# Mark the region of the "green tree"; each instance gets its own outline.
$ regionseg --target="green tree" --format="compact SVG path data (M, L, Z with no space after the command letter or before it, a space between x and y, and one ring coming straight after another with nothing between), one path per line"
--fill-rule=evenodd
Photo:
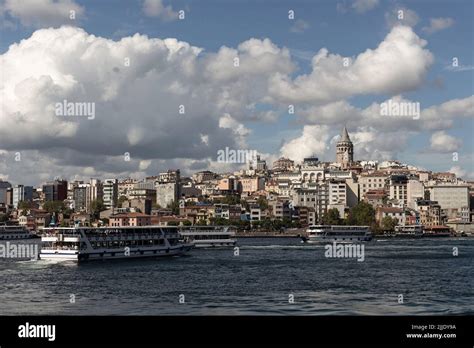
M342 220L340 217L339 210L336 208L331 208L333 209L329 209L326 214L323 215L322 219L322 223L325 225L340 225L342 224Z
M172 213L175 215L179 215L180 211L180 203L177 201L173 201L167 205L167 208L172 210Z
M266 198L264 197L259 197L257 200L257 204L258 204L262 211L268 209L268 202Z
M236 195L227 195L221 200L223 204L235 205L240 203L241 199L240 200L240 196Z
M49 214L55 213L57 214L65 211L66 209L64 202L60 201L46 201L43 205L43 209L46 210Z
M94 218L95 219L99 219L100 215L100 211L101 212L107 209L103 202L103 200L99 198L100 199L93 200L91 203L91 211Z
M218 226L222 226L229 225L229 220L228 220L224 218L216 218L214 217L210 219L210 221L211 225Z
M118 207L122 208L122 204L126 201L128 200L126 196L123 195L119 197L117 205L118 205Z
M202 219L198 221L197 220L196 225L201 226L207 226L207 222L204 220Z
M33 203L30 201L20 201L17 206L20 211L21 209L21 215L27 215L28 210L32 208L33 208Z
M191 226L192 225L191 221L187 220L184 220L183 223L184 226Z
M398 224L398 220L397 218L393 218L389 216L385 216L382 220L382 226L383 230L388 231L393 231Z
M7 214L0 214L0 222L7 222L9 219L9 215Z
M348 225L371 226L375 223L375 211L371 204L361 201L355 206L350 210L348 219L347 220Z

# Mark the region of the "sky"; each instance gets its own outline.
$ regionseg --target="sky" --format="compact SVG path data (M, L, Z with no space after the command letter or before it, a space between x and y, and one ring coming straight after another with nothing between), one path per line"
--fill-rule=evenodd
M198 170L228 171L240 168L242 164L218 162L218 152L223 149L256 150L269 164L283 155L297 161L313 155L324 161L335 161L335 145L343 127L347 127L354 146L354 160L396 160L431 171L450 171L467 180L474 180L473 129L474 109L473 2L469 0L434 1L348 0L333 1L271 0L175 0L86 1L76 0L0 0L0 112L0 178L14 184L37 185L57 177L73 180L116 177L142 178L169 169L179 168L187 176ZM64 102L93 104L95 116L58 113L57 105ZM420 114L386 115L380 110L390 102L397 105L419 105Z

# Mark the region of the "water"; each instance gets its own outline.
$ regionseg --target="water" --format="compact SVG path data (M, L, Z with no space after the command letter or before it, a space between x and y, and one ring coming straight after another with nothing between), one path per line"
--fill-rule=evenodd
M302 244L295 238L239 239L240 256L235 256L232 249L193 250L188 256L182 258L92 262L79 265L65 262L0 260L0 315L244 315L385 315L474 314L473 272L474 268L474 239L392 240L375 241L365 245L365 262L359 262L355 259L332 259L324 257L324 246ZM460 256L453 256L453 246L458 248ZM288 303L290 293L294 295L295 304ZM398 295L403 294L404 304L398 304ZM179 303L179 294L184 294L185 304ZM75 303L70 303L70 295L75 294Z

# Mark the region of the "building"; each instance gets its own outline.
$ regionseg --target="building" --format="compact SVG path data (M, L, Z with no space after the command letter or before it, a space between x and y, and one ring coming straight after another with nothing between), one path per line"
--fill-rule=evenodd
M232 205L216 203L215 205L214 203L214 214L215 218L221 218L229 220L240 220L240 218L242 211L242 207L239 205Z
M155 187L156 189L156 202L160 207L165 208L174 202L178 201L179 184L175 182L164 182L162 183L157 183Z
M74 210L77 212L82 212L86 211L87 207L87 197L89 185L87 184L79 184L73 188L73 190Z
M408 179L406 175L400 175L396 174L391 176L387 179L389 190L389 198L392 200L397 200L401 204L407 206L407 187Z
M126 178L118 182L118 195L120 196L125 195L123 196L127 195L128 190L130 190L134 188L138 180L130 178Z
M282 157L277 160L273 162L272 169L275 172L279 172L292 171L294 168L294 161L291 160L287 158Z
M349 137L346 127L344 127L340 139L337 143L336 148L336 162L341 165L342 168L346 168L350 166L353 161L353 144Z
M178 183L180 182L180 170L168 170L167 172L163 172L159 173L156 179L157 182L162 183L167 183L171 182Z
M360 189L360 194L362 198L368 191L385 189L386 181L388 175L383 172L375 172L368 174L362 174L358 177L358 181Z
M55 180L47 183L42 186L42 190L44 195L44 200L47 201L63 201L67 199L68 188L68 184L66 180Z
M136 210L145 214L150 215L152 210L152 202L154 201L154 197L153 199L138 199L134 198L136 199L131 199L126 201L122 203L122 208L127 208Z
M326 181L306 188L301 188L293 190L292 195L292 199L295 206L312 208L314 211L318 220L320 220L325 213L327 212L329 204L329 185Z
M109 226L114 227L139 226L147 226L151 225L151 216L146 214L135 212L125 213L111 215L109 219Z
M91 202L99 200L103 200L103 184L100 180L96 179L90 179L88 190L86 205L86 210L89 211L91 210Z
M420 199L424 199L425 197L424 187L423 183L418 180L414 179L409 179L407 183L407 206L414 209L416 206L416 201Z
M216 178L217 176L218 175L210 171L199 171L201 172L194 173L192 177L193 181L196 183L201 183L203 182L212 180Z
M2 181L0 178L0 204L8 205L7 196L7 192L10 187L11 189L11 185L9 182L5 181Z
M237 190L237 186L236 182L235 177L225 177L227 178L223 178L218 181L217 188L220 191L233 191Z
M406 217L404 209L400 208L392 207L377 207L376 209L376 213L375 217L377 222L381 225L385 217L390 217L393 219L397 219L399 225L405 225L406 223Z
M266 214L264 210L258 205L253 205L253 204L249 206L249 209L250 221L259 221L263 220L266 216Z
M17 185L13 187L12 194L13 195L12 199L12 203L14 208L18 208L18 206L19 202L24 201L32 201L33 197L33 187L29 186L19 185Z
M303 184L315 183L320 182L325 180L325 169L321 165L318 158L313 156L313 157L304 158L303 164L302 164L300 172L300 176L299 181Z
M462 211L464 209L470 209L469 186L467 185L434 185L432 186L428 186L427 188L429 192L430 200L437 201L444 213L448 218L457 218L461 217Z
M180 207L180 211L179 215L185 217L191 221L195 224L200 221L204 221L209 224L211 218L215 217L215 207L212 205L206 205L196 205L190 206Z
M127 191L127 198L131 200L136 199L143 199L143 200L147 199L151 201L154 201L156 197L156 189L140 188L132 188Z
M116 179L106 179L103 183L102 187L103 189L103 202L106 208L108 209L112 209L117 207L118 197L118 180Z
M416 209L419 213L419 224L426 226L436 226L441 225L442 219L441 210L441 206L436 201L426 200L418 200L416 203Z
M382 189L383 190L377 189L379 190L371 190L366 192L365 194L364 201L369 204L376 208L379 206L384 206L388 198L386 191Z
M241 188L242 192L248 194L256 192L262 190L264 190L265 186L265 179L261 177L251 177L247 178L241 178L239 181Z
M160 207L165 208L174 202L177 202L180 196L180 170L168 170L167 172L159 173L159 174L155 182L156 196L156 202Z

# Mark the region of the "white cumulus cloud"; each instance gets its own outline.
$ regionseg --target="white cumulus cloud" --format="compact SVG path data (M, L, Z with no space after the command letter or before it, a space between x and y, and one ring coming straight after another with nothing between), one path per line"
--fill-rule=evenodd
M272 78L271 93L280 100L300 102L327 102L356 95L367 94L379 94L383 93L394 94L414 89L422 83L429 68L433 61L433 56L425 47L427 43L416 35L410 27L404 26L395 26L375 50L369 49L359 55L346 68L344 57L336 54L330 54L327 49L323 48L312 59L312 72L308 75L300 75L293 80L287 75L277 74Z

